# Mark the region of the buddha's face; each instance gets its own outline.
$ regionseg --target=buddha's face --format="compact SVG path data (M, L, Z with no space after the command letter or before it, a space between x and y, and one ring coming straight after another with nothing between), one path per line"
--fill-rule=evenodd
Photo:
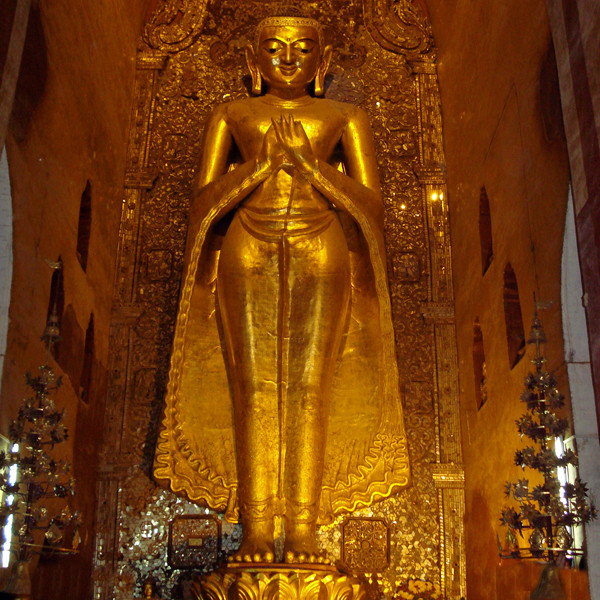
M296 91L303 93L316 76L321 60L321 53L318 31L313 27L305 25L299 26L266 26L260 32L256 57L256 64L265 82L270 90Z

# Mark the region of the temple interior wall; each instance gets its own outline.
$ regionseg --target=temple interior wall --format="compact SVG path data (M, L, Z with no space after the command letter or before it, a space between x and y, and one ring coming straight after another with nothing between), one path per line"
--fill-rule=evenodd
M461 417L466 487L466 533L468 598L472 600L524 596L535 577L528 566L499 566L496 541L505 480L521 475L512 462L519 440L514 421L523 411L519 398L531 355L531 347L513 369L509 366L503 301L504 269L509 261L517 278L524 327L526 335L534 312L534 295L549 306L540 313L548 338L545 353L564 393L568 392L561 327L560 270L569 173L557 88L552 82L551 38L544 0L502 0L452 3L428 0L427 4L437 47L450 209L460 384ZM34 577L35 588L47 598L88 598L93 546L97 456L102 434L110 320L126 152L135 68L135 49L148 1L45 0L33 7L6 147L12 192L14 257L10 319L1 394L0 433L5 433L26 390L24 375L43 361L43 348L39 339L46 321L51 273L43 258L64 260L65 338L56 371L66 376L61 399L68 413L71 435L67 452L73 452L81 506L86 516L81 554L78 558L48 561L40 565ZM76 256L79 201L89 179L92 191L92 223L88 266L84 273ZM93 312L95 331L94 392L88 405L79 400L83 347L88 319ZM477 410L473 360L473 319L481 322L487 369L488 401ZM479 227L480 188L485 187L490 202L494 256L488 271L482 276ZM585 586L577 581L573 598L585 598Z
M76 2L40 2L32 6L6 144L12 199L14 260L10 322L2 387L0 430L5 435L22 399L31 393L25 383L25 373L44 363L45 353L40 337L44 329L49 303L52 272L44 260L63 259L64 313L62 320L63 339L58 348L58 362L51 360L64 382L57 403L66 409L70 436L63 450L72 460L78 483L77 503L85 517L80 555L71 559L49 559L41 562L33 579L35 593L46 598L88 598L90 586L96 495L96 473L102 428L108 346L108 325L110 316L124 166L135 63L135 48L147 2L139 0L123 3L115 1L99 2L85 0ZM92 222L86 271L82 267L76 254L80 200L89 180L91 189ZM93 380L87 402L80 400L84 340L91 314L94 320L94 349Z
M525 411L519 399L535 348L528 345L525 356L512 369L509 362L503 296L505 266L510 263L516 275L525 335L528 335L535 308L534 297L549 307L539 312L549 341L544 350L550 371L555 371L563 394L569 394L563 352L560 293L562 240L568 193L569 168L561 116L558 81L545 3L541 0L525 4L516 2L463 3L451 6L442 2L428 2L434 34L439 51L439 71L450 204L461 398L461 411L466 488L466 520L467 573L469 597L484 598L514 597L515 566L499 566L496 535L503 539L504 531L499 525L500 510L505 503L502 486L505 481L528 476L512 463L520 442L514 421ZM473 368L473 328L476 317L481 325L487 370L487 402L478 409ZM482 276L479 223L480 194L484 186L489 199L492 225L493 258L487 272ZM527 581L529 567L523 564L518 580Z

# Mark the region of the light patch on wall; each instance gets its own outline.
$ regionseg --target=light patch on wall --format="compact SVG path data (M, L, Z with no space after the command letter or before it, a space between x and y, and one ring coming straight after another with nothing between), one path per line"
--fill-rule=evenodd
M13 516L11 513L7 519L2 531L4 541L2 545L1 560L1 564L2 568L7 568L10 563L12 536ZM14 464L9 467L8 476L8 484L12 486L17 482L18 468L16 464ZM11 493L6 499L6 503L9 507L14 501L14 497ZM19 444L14 444L12 448L12 452L18 452L19 448Z
M8 163L5 149L0 156L0 374L1 376L6 348L8 324L8 314L11 290L13 257L12 250L12 202Z

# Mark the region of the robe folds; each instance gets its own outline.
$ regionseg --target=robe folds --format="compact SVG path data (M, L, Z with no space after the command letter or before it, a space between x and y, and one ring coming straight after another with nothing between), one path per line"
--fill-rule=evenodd
M319 519L320 523L331 522L337 515L370 505L408 485L410 478L408 452L399 392L397 364L383 240L380 227L357 195L357 188L348 184L346 176L327 163L315 175L322 190L326 189L344 229L349 250L351 277L350 308L336 365L329 405L329 415ZM191 207L184 269L163 416L155 453L154 474L156 480L192 501L224 513L227 521L237 522L239 518L233 411L215 289L224 225L243 200L248 183L256 174L249 169L236 189L227 188L217 180L199 191Z

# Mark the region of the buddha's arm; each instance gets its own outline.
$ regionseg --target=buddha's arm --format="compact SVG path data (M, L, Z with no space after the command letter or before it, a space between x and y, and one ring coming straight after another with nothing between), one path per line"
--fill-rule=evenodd
M227 105L221 105L214 110L207 124L204 134L202 157L193 186L192 197L193 202L190 217L190 225L199 224L210 212L213 221L233 208L253 191L259 184L265 180L273 169L269 155L263 150L260 157L248 161L228 172L228 161L233 141L232 135L227 120Z
M383 234L383 221L384 213L373 139L367 115L362 110L353 108L341 139L347 175L341 172L326 162L319 159L318 168L312 171L312 181L314 186L337 207L349 213L359 224L366 219L382 254L384 253Z
M369 225L377 239L378 244L383 248L383 205L379 194L375 191L350 176L346 175L324 161L319 161L319 168L313 172L311 177L313 186L338 209L348 213L361 225L364 219L358 218L360 214L368 221Z

